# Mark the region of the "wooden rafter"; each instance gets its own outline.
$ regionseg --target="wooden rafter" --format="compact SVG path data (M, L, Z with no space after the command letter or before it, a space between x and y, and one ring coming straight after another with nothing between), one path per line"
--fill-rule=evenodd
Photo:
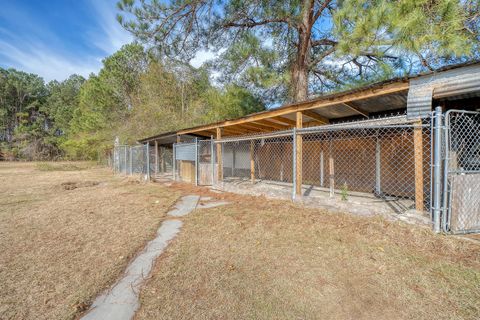
M249 127L250 127L255 130L260 131L266 132L275 131L275 128L267 126L254 122L251 122L247 123L243 123L242 126Z
M289 126L294 126L296 125L296 121L291 119L279 116L278 117L274 117L270 119L275 120L277 121L285 124Z
M252 132L252 131L247 129L241 128L239 128L238 126L234 128L232 127L222 127L224 133L229 134L247 134Z
M303 114L308 117L322 124L328 124L329 122L330 121L326 118L322 116L311 110L306 110L302 112L304 113Z
M267 132L272 131L272 128L261 125L254 123L245 123L240 125L234 126L237 127L245 128L251 131L256 131Z
M202 126L181 130L177 134L185 134L228 126L245 123L253 122L286 115L299 111L305 111L313 109L317 109L354 101L390 94L407 90L410 83L402 81L385 85L379 88L370 88L360 91L348 93L338 96L328 97L328 96L313 100L289 105L272 110L261 112L240 118Z
M270 127L276 130L283 130L288 129L288 126L287 126L273 122L269 120L264 119L262 120L255 121L256 124L264 125L265 126Z
M210 131L210 130L208 131L203 131L195 132L196 135L199 135L205 137L210 137L212 134L213 136L215 131Z
M342 105L343 105L358 113L367 118L369 117L369 112L364 110L361 108L354 106L349 103L343 102Z

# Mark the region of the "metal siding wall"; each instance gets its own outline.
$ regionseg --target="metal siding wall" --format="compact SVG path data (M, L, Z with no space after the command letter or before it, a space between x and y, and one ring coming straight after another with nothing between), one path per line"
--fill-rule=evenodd
M473 65L471 66L435 73L410 80L410 88L408 93L407 106L407 114L410 119L414 118L425 117L432 111L432 98L445 98L450 96L467 95L476 92L480 92L480 65Z
M194 144L188 143L190 144L176 144L176 160L195 161L195 150L196 144L192 143Z

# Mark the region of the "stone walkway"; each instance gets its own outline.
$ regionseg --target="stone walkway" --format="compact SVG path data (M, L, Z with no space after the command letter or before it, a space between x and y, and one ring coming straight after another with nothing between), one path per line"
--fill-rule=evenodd
M121 279L111 288L100 296L96 298L89 311L82 319L87 320L127 320L132 319L139 306L139 291L142 284L149 275L156 259L157 259L167 246L169 241L173 239L178 233L182 225L182 221L178 219L171 219L163 222L157 232L156 238L149 242L144 249L131 263L127 268L122 279ZM189 195L182 198L168 214L170 216L179 217L187 215L196 208L200 197L195 195Z
M149 275L156 260L168 245L169 241L173 239L178 233L183 223L178 219L170 219L163 222L158 230L155 238L148 243L144 249L130 264L127 268L122 278L111 288L101 295L96 298L86 315L81 319L88 320L128 320L133 318L139 306L139 292L142 284ZM227 204L230 202L222 201L211 201L211 198L194 195L188 195L181 198L169 212L168 216L180 218L187 215L195 209L210 208Z

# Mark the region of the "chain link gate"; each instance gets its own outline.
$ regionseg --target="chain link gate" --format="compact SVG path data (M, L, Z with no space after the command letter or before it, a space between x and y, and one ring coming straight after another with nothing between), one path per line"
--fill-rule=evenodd
M480 232L480 112L465 111L459 110L448 110L445 115L444 160L444 188L443 209L444 211L442 224L445 232L460 233L469 233Z
M431 150L431 132L428 119L423 121L417 120L408 120L402 116L383 120L367 120L357 123L335 125L301 129L296 132L302 135L303 143L302 171L303 183L310 188L317 188L331 194L340 193L346 193L370 195L388 202L394 211L402 213L410 209L415 209L420 212L428 212L430 208L430 194L431 176L430 172Z
M280 190L291 189L293 199L296 193L309 197L333 198L343 194L359 197L375 205L379 204L378 198L395 212L402 213L413 209L422 214L428 214L431 207L431 132L430 119L418 120L410 120L403 116L328 125L248 136L225 138L216 142L222 150L220 183L231 190L250 189L246 183L252 182L259 190L265 188Z

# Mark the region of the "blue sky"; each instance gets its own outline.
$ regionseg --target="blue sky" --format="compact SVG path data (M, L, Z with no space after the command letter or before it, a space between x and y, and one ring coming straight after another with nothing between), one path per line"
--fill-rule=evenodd
M134 38L118 24L115 18L117 12L115 0L51 0L47 1L37 0L0 0L0 66L4 68L12 67L21 70L38 74L48 81L55 79L62 80L75 73L87 76L92 72L98 72L101 66L101 60L116 51L124 44L131 42Z

